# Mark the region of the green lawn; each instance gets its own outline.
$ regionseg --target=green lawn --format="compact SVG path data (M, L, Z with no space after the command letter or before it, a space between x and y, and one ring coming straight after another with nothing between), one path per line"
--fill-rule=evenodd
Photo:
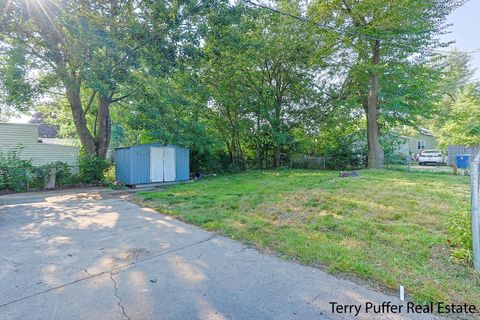
M448 245L447 218L461 201L469 201L469 181L467 177L428 173L415 173L392 171L362 171L359 178L338 178L338 172L293 170L289 171L268 171L222 176L192 183L174 186L162 192L138 192L139 199L163 213L171 215L213 231L309 265L325 268L330 272L366 279L371 283L395 291L401 283L406 287L406 291L415 302L422 303L431 301L466 302L480 306L480 276L464 266L450 259L450 249Z

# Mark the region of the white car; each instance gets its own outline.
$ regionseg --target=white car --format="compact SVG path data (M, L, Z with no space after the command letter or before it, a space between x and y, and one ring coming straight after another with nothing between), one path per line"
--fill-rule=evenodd
M445 162L445 158L441 151L437 150L425 150L420 153L418 157L418 161L419 165L429 164L429 163L438 165L439 164L444 164Z

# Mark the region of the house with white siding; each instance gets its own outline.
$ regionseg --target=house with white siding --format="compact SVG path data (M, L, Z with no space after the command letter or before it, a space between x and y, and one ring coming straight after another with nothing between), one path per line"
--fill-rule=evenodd
M43 142L38 136L38 124L0 123L0 153L4 154L16 148L21 147L19 157L24 160L31 160L33 166L39 166L59 161L65 162L66 163L74 168L78 166L78 162L79 148L77 147Z
M438 142L432 132L426 129L419 129L416 133L411 136L400 136L401 143L399 147L399 153L407 157L415 158L420 153L425 150L438 149Z

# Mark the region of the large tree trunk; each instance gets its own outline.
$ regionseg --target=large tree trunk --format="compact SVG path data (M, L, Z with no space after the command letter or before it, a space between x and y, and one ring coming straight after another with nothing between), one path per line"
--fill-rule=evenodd
M66 96L71 108L73 120L81 143L86 153L90 155L97 155L95 140L93 136L88 129L86 120L84 112L82 105L80 93L80 85L79 81L65 81L64 84L66 91Z
M274 147L274 167L276 168L280 168L281 164L281 146L278 144L277 143Z
M240 170L244 171L245 170L246 170L245 158L241 145L240 141L240 137L237 137L236 143L237 147L236 146L237 153L237 157Z
M228 140L227 145L229 150L231 161L233 165L241 170L245 170L245 161L243 152L241 148L240 137L240 132L238 116L239 111L234 109L233 111L226 107L225 108L226 114L228 122Z
M384 152L379 139L378 112L378 70L373 70L370 74L370 90L368 98L367 109L366 116L367 114L367 130L368 152L368 168L375 169L383 168L384 162ZM380 59L380 43L378 40L374 42L372 49L372 63L374 68L379 65Z
M277 97L277 99L275 107L275 116L273 129L274 133L274 135L278 135L282 132L281 127L281 111L282 101L283 101L282 97ZM275 141L279 138L278 137L274 137L274 167L276 168L280 168L281 164L281 144L279 141Z
M99 98L98 105L96 129L97 135L97 156L100 158L106 158L107 153L110 141L111 129L111 123L109 111L109 107L111 103L110 97L100 96Z
M256 117L256 132L255 147L256 167L257 170L261 170L262 168L261 158L260 149L260 114L258 110Z

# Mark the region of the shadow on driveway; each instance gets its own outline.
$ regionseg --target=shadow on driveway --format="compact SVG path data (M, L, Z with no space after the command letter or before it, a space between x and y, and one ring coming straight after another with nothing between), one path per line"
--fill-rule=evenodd
M110 195L105 190L95 189L4 196L0 198L0 270L0 319L351 319L352 315L332 314L329 302L356 303L391 301L401 303L395 298L364 288L348 281L335 278L317 269L303 266L261 253L234 241L213 234ZM377 315L377 319L408 319L412 315ZM360 313L357 319L373 319L375 315Z

